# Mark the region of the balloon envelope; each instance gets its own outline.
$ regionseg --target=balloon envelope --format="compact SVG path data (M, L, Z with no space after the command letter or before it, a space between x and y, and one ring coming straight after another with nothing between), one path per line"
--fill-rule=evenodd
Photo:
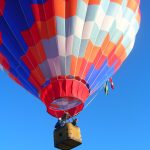
M136 35L139 28L140 22L139 0L0 0L0 63L5 69L10 77L32 94L41 99L46 106L49 113L56 117L61 117L65 112L69 112L72 117L82 110L85 102L87 98L101 87L120 67L131 51L134 44Z

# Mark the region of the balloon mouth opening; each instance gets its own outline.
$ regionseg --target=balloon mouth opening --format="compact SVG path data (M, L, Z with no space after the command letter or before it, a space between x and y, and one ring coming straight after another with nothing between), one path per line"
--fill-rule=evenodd
M52 115L53 116L58 118L63 116L64 112L68 112L71 116L73 116L80 112L83 108L86 100L90 94L90 90L85 80L80 79L80 77L73 77L75 78L68 76L59 76L52 79L51 80L49 84L45 87L43 89L41 92L41 99L45 104L47 108L48 113Z
M81 103L82 105L82 101L79 99L72 97L62 97L64 98L59 98L53 101L49 106L50 109L56 110L60 110L64 111L70 109L71 109L80 105Z

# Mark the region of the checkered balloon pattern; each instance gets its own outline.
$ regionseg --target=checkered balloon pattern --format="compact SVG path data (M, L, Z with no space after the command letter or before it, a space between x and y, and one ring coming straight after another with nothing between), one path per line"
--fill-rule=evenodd
M79 77L86 81L90 90L90 94L92 94L96 91L111 77L116 73L133 48L136 35L139 29L141 16L139 8L140 2L139 0L0 0L0 63L11 78L36 97L40 98L41 91L51 83L51 79L60 76L65 76L69 75L73 77ZM69 103L66 99L62 104ZM74 102L69 105L77 104Z

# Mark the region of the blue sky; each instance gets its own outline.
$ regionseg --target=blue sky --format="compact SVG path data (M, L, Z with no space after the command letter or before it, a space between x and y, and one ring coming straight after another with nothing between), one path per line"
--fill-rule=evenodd
M141 3L142 20L140 30L137 37L134 49L126 61L118 72L114 77L116 89L106 96L100 91L94 102L85 110L79 115L79 126L81 127L83 143L77 150L146 150L150 150L150 41L149 37L150 33L150 1L144 0ZM51 117L46 113L44 105L40 101L29 94L23 89L8 78L4 72L0 72L0 150L53 150L53 129L56 119Z

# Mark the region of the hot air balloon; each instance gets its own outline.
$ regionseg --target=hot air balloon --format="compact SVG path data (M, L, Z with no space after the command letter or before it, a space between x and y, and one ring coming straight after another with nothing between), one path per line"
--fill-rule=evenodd
M45 105L49 114L57 118L62 117L67 112L72 117L81 112L88 97L92 95L104 85L118 70L133 48L136 35L139 29L141 15L139 10L140 0L0 0L0 63L8 74L13 80L42 101Z

